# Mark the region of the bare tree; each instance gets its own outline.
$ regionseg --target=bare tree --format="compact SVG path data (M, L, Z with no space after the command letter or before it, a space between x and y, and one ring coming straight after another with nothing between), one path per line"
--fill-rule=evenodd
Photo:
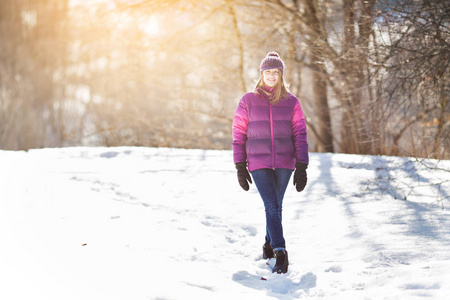
M389 103L390 111L395 112L390 122L395 122L397 126L391 130L393 138L394 148L393 154L399 154L441 158L448 158L450 154L446 151L450 141L449 135L450 131L448 115L450 110L447 104L447 100L450 90L449 82L450 44L450 5L444 1L427 0L394 6L383 12L384 21L379 23L381 30L389 33L389 39L381 46L388 51L384 61L384 66L387 72L383 86L384 96Z
M26 149L35 147L54 146L62 146L65 140L64 129L64 105L63 101L64 88L63 84L67 50L66 35L67 24L65 22L68 10L68 1L22 0L24 1L1 1L0 6L0 32L1 46L0 69L1 91L0 121L2 125L0 132L0 147L7 149Z

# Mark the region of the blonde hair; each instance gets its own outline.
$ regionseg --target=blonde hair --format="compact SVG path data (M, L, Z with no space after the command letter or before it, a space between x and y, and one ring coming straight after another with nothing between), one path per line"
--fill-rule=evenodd
M289 90L289 86L290 85L285 82L284 77L280 69L280 79L277 83L275 87L275 90L270 99L271 104L275 104L277 103L284 98L288 97ZM266 91L264 87L267 87L264 82L263 75L262 73L258 81L255 86L254 91L256 94L260 94L260 89L264 92Z

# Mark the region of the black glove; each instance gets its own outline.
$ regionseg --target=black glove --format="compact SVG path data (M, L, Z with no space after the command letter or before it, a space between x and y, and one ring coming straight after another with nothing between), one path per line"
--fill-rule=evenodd
M249 186L248 182L252 183L252 180L250 175L247 169L246 163L244 162L239 162L241 163L236 163L237 175L240 186L246 191L250 190L249 189Z
M299 192L303 191L307 183L307 177L306 170L308 165L304 163L296 163L295 167L296 167L294 175L293 183L297 190Z

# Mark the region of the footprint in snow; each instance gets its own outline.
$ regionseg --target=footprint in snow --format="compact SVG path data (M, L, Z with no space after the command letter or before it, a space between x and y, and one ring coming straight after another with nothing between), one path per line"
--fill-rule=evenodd
M336 266L332 266L325 270L325 272L341 273L342 271L342 267L338 265L334 265Z
M105 158L113 158L115 157L120 153L115 151L111 151L109 152L102 153L101 152L100 157Z
M242 226L241 228L245 231L251 236L256 236L258 231L255 227L251 226Z
M300 288L306 291L312 288L316 287L317 283L317 276L314 274L310 272L304 274L301 278L299 285Z

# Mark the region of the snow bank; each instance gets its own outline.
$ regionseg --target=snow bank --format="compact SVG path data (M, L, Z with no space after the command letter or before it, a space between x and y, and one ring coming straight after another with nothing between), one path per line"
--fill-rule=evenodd
M311 153L307 189L299 194L291 184L285 196L283 222L291 266L287 275L272 274L261 254L265 231L263 205L254 185L245 193L238 185L230 151L217 151L152 148L119 147L115 148L71 148L34 150L27 152L0 151L0 299L195 299L199 298L220 299L289 299L306 298L341 299L442 299L450 293L450 268L449 161L417 161L405 158Z

